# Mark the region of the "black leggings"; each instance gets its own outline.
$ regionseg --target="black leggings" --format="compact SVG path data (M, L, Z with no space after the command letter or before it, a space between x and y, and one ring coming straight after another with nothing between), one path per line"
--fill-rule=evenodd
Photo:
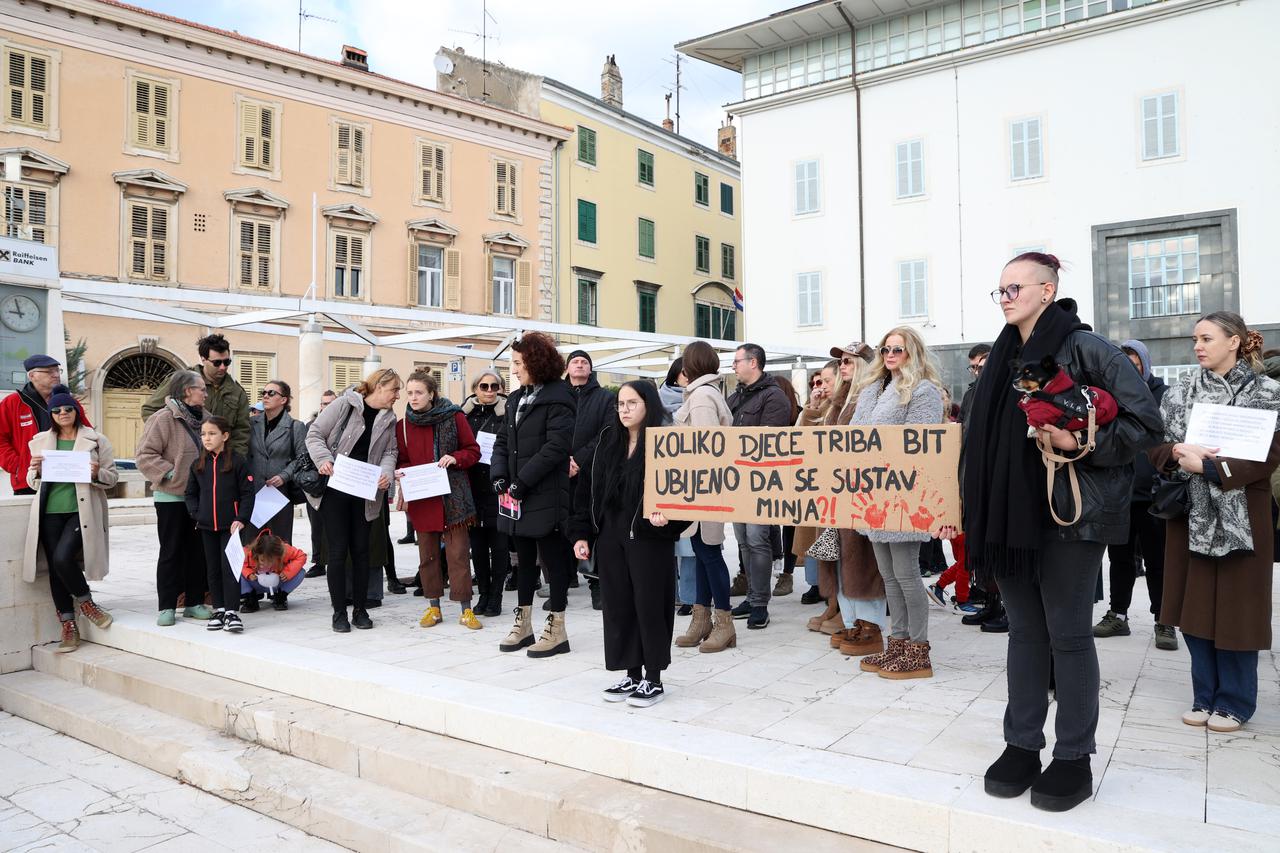
M548 609L553 612L563 612L567 605L567 590L574 567L564 546L564 536L557 527L544 537L534 538L518 536L512 537L516 548L518 564L518 606L531 606L539 579L538 557L542 558L550 588Z
M227 530L220 531L200 530L207 569L208 584L215 610L226 610L238 613L241 597L240 579L232 571L224 552L233 535ZM241 536L237 532L236 539Z
M477 587L482 591L499 591L510 569L507 535L501 532L494 526L475 526L470 529L469 534L471 550L471 560L475 571Z
M185 607L194 607L203 604L207 583L204 550L195 524L183 502L157 502L155 506L157 517L157 532L159 543L159 552L156 569L159 610L175 609L179 594L185 595Z
M1124 544L1107 546L1110 563L1110 609L1117 614L1128 614L1136 579L1136 557L1139 550L1145 567L1145 577L1150 600L1150 610L1158 623L1163 590L1165 522L1147 513L1150 504L1135 502L1130 505L1130 539Z
M78 512L40 515L39 538L48 565L50 585L53 601L61 619L74 618L76 604L90 599L90 591L78 560L82 552L82 536Z
M319 511L323 523L327 547L327 580L333 612L346 612L348 555L350 557L352 601L354 609L366 608L369 582L369 556L371 524L365 519L365 500L328 488L324 493Z

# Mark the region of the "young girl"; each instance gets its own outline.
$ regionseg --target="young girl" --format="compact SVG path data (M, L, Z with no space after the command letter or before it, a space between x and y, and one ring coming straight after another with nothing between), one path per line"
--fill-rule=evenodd
M288 610L287 597L302 581L304 576L303 568L307 558L306 553L273 534L269 528L264 528L245 549L245 562L240 583L241 594L246 596L261 592L269 597L276 611Z
M231 428L227 420L218 416L211 416L201 425L201 438L204 451L192 465L185 492L185 503L201 534L207 566L209 586L215 610L206 627L209 631L226 630L238 633L244 629L238 613L241 590L239 577L231 570L225 552L232 535L239 537L239 532L249 521L252 515L255 488L247 461L229 448Z

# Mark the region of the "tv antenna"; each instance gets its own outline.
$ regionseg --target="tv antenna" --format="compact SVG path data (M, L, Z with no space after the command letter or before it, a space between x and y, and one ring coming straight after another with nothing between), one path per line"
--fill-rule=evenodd
M303 0L299 0L298 13L298 34L297 51L301 54L302 42L302 26L305 20L312 19L335 23L339 23L336 20L307 12L303 6Z
M488 36L487 31L487 25L490 20L497 26L499 21L487 10L487 0L482 5L482 27L480 32L452 29L448 31L466 35L470 35L480 40L481 44L482 74L482 102L486 103L489 95L488 86L490 73L487 61L487 42L491 39L497 39L497 36Z
M683 58L681 54L676 53L673 59L664 59L664 61L675 65L675 83L673 88L666 87L669 93L674 93L676 109L675 112L675 133L680 134L680 91L685 88L681 82L682 69L681 67ZM670 98L670 94L666 97Z

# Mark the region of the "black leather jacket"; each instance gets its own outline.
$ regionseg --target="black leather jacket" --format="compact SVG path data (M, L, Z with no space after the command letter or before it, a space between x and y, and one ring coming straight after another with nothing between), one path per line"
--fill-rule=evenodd
M1134 477L1133 461L1136 454L1160 443L1163 439L1163 423L1158 406L1147 384L1121 351L1101 336L1089 331L1077 331L1068 335L1055 357L1077 383L1101 388L1110 392L1118 403L1119 413L1115 420L1097 430L1096 449L1075 465L1079 480L1083 513L1078 523L1069 527L1054 526L1058 540L1122 544L1128 541L1129 513ZM1075 512L1066 471L1059 471L1055 481L1053 499L1059 515L1067 519Z

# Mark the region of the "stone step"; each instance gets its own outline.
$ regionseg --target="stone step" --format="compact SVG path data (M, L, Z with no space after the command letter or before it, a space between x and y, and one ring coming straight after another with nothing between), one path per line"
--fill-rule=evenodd
M34 660L37 671L138 703L200 725L368 781L528 832L590 849L677 850L693 853L769 851L799 847L811 851L887 851L885 846L579 771L419 730L93 644L86 644L74 654L62 655L45 646L35 650Z
M563 843L515 829L483 818L232 737L103 691L41 672L25 671L0 677L0 708L292 826L307 833L357 851L523 851L543 853L564 849Z

